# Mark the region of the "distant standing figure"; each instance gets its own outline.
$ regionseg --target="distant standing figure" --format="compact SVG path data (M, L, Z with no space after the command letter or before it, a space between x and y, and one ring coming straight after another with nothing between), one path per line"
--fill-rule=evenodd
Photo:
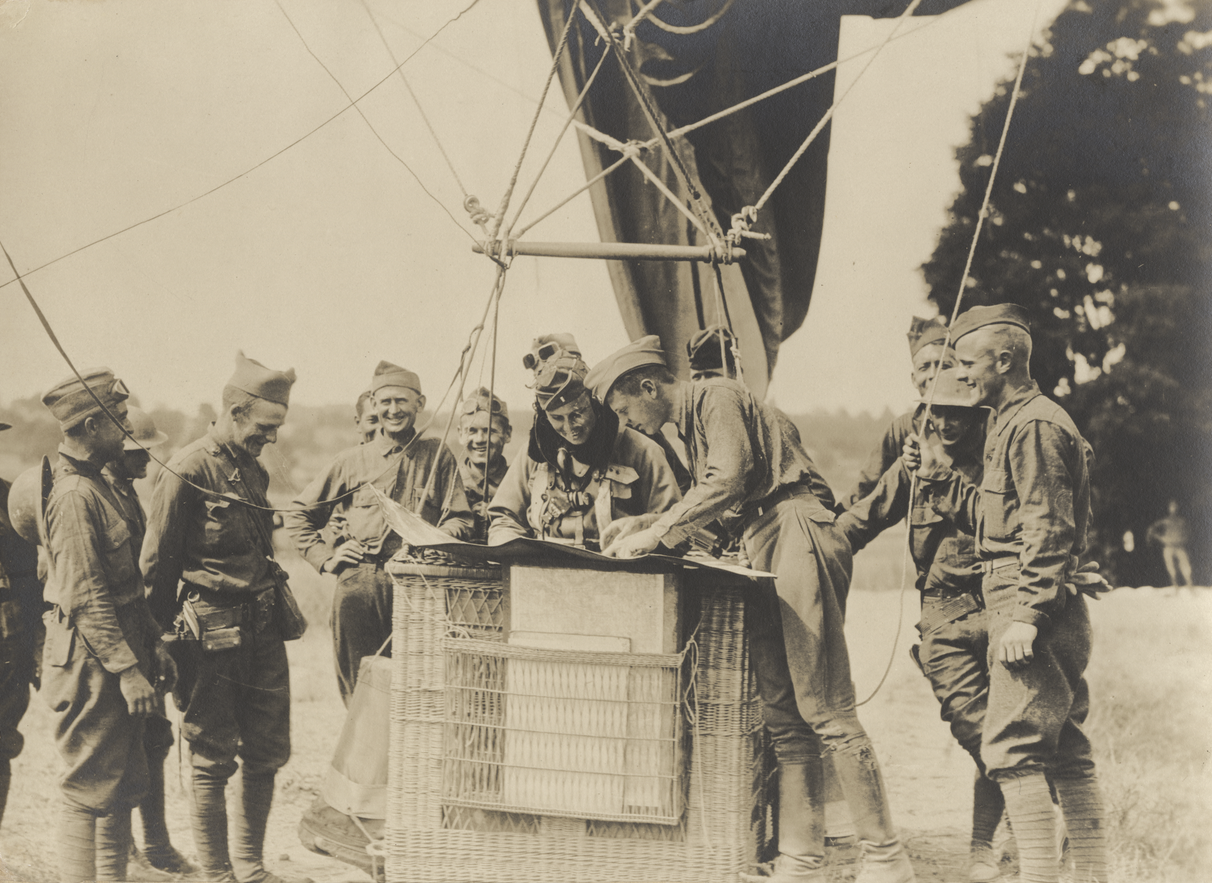
M1148 529L1146 537L1149 542L1161 545L1163 560L1173 586L1193 586L1192 571L1190 561L1186 547L1189 539L1189 524L1179 513L1178 501L1172 500L1168 502L1168 515L1152 524ZM1182 583L1178 582L1181 575Z

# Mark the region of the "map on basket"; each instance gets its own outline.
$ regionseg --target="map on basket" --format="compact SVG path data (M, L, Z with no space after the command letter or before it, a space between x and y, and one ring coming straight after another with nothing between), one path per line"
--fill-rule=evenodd
M554 561L593 563L600 568L628 570L655 563L680 569L705 569L725 572L753 579L774 576L769 572L760 571L704 555L682 557L654 554L632 559L611 558L589 550L559 543L534 539L516 539L501 545L488 546L456 540L394 501L372 485L367 485L373 492L388 525L409 545L436 549L448 553L487 562L541 557Z

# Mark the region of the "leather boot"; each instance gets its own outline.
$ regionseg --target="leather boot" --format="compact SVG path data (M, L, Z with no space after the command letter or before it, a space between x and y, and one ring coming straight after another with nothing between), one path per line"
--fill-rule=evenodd
M235 876L239 883L312 883L308 880L282 878L266 870L263 861L263 849L268 819L272 803L275 775L274 771L249 773L246 766L241 775L241 782L238 814L234 822L232 861Z
M191 808L191 822L202 879L216 883L235 883L228 852L227 819L225 796L227 780L204 769L195 768L192 773Z
M96 812L65 797L61 806L61 841L59 851L60 876L62 883L80 883L96 880L95 851L95 831L97 816Z
M869 743L854 751L832 751L833 763L849 804L861 847L861 864L855 883L914 883L915 877L911 863L893 824L881 772L873 747Z
M820 757L801 763L785 763L780 765L779 791L778 838L779 854L768 876L742 874L740 878L747 883L804 883L827 880L827 870L824 865L824 782Z

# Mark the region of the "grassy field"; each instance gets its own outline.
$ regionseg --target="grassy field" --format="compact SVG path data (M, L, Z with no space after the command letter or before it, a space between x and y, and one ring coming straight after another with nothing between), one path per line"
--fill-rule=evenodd
M1088 728L1095 743L1108 807L1108 830L1116 882L1123 883L1195 883L1212 878L1212 772L1212 589L1174 596L1169 590L1123 589L1092 606L1097 645L1089 673L1094 709ZM921 883L948 883L964 879L962 865L970 805L971 762L953 743L926 682L908 660L917 600L912 590L900 596L900 534L893 530L857 559L847 627L858 695L868 697L891 659L893 664L883 688L860 711L883 764L897 821L911 848ZM289 646L292 670L292 761L280 772L266 855L277 873L328 883L353 883L367 878L347 865L306 852L294 832L304 811L317 794L344 717L337 691L327 624L332 585L292 554L282 553L294 587L312 626L307 636ZM13 791L0 835L0 882L53 883L59 761L50 738L50 712L36 695L22 726L27 748L14 764ZM186 773L178 774L174 752L167 772L170 829L181 848L192 853L187 814Z

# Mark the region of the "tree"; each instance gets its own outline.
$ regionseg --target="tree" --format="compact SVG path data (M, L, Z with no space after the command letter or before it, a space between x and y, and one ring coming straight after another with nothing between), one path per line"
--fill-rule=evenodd
M1043 389L1068 409L1095 449L1095 552L1119 567L1121 579L1140 579L1146 556L1124 554L1120 538L1130 529L1139 541L1170 498L1179 499L1205 543L1212 500L1212 163L1212 5L1198 0L1073 0L1031 54L962 306L1015 301L1032 312L1035 344L1031 370ZM931 298L945 315L951 312L1013 86L1007 81L973 119L971 142L957 150L962 188L932 258L923 267Z

